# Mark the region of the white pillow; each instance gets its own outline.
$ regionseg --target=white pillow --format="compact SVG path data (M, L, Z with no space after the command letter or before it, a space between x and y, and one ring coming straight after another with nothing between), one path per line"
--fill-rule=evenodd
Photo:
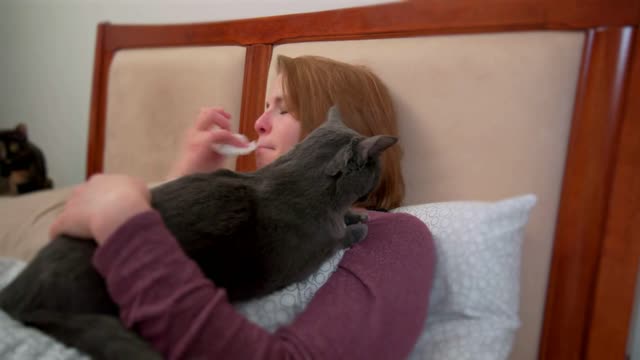
M515 333L520 324L518 315L521 250L524 229L531 209L536 201L535 195L525 195L496 202L445 202L402 207L391 211L411 214L423 221L431 229L437 252L437 264L429 306L428 320L409 359L459 360L468 359L506 359L511 349ZM236 309L253 322L272 332L281 326L291 323L335 270L345 252L341 251L329 260L314 274L304 281L262 298L240 304L235 304Z
M296 316L303 311L312 298L322 285L324 285L334 271L337 269L338 265L344 254L345 250L340 250L322 265L317 271L302 282L292 284L286 288L268 295L264 297L241 303L233 304L235 308L252 322L271 332L275 332L280 327L292 323Z
M520 325L518 313L521 252L524 228L528 220L530 211L537 201L535 195L526 195L492 203L482 202L445 202L402 207L392 211L412 214L427 224L433 235L437 253L437 264L430 301L427 321L410 359L462 360L467 359L506 359L511 351L516 331Z

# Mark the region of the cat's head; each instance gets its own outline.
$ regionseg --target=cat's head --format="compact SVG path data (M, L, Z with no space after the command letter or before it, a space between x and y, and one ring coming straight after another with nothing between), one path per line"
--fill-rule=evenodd
M25 160L28 154L28 143L26 125L20 124L15 129L5 130L0 130L0 176L7 177L12 170L21 170L27 167Z
M340 207L347 207L359 200L363 200L377 186L380 176L380 155L388 148L396 143L398 139L392 136L380 135L368 137L361 135L344 124L336 106L329 109L326 122L313 131L299 144L290 153L290 159L304 162L306 171L317 179L317 184L323 188L328 189L334 203Z

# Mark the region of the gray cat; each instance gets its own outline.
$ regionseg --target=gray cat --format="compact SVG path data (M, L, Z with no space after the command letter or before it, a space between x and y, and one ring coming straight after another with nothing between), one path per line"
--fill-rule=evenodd
M152 205L161 215L166 225L185 252L217 286L225 288L232 303L262 296L306 278L339 249L349 247L367 236L366 216L351 212L350 207L356 201L367 196L376 187L380 174L379 155L398 140L394 137L384 136L364 137L344 125L335 107L329 110L327 121L291 150L269 165L252 173L238 173L227 170L219 170L212 173L186 176L152 189ZM61 235L45 246L19 276L0 293L0 307L17 320L41 330L68 345L79 349L97 359L154 359L160 357L144 341L121 325L118 318L118 309L109 296L104 281L90 263L96 247L94 242Z

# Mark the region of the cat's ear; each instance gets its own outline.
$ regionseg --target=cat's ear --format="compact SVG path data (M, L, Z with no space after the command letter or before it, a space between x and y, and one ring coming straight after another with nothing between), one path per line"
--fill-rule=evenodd
M359 143L357 148L358 154L361 159L366 159L374 157L378 157L382 152L397 142L398 138L396 137L384 135L378 135L366 138Z
M334 105L329 108L327 115L327 124L337 125L338 126L345 126L342 120L342 118L337 106L338 105Z
M351 146L349 146L340 150L328 164L325 169L325 174L331 176L335 176L343 170L346 166L349 160L353 156L353 152Z
M15 130L20 133L26 138L27 136L27 127L25 124L21 123L20 123L16 126Z

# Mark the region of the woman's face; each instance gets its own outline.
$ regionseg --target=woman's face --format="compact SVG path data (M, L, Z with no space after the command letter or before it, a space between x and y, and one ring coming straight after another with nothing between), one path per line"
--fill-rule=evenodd
M301 133L301 123L288 112L283 96L283 83L282 75L278 75L274 81L266 100L266 110L255 122L254 127L259 136L258 139L258 146L255 154L257 167L260 168L270 163L294 147L300 141Z

